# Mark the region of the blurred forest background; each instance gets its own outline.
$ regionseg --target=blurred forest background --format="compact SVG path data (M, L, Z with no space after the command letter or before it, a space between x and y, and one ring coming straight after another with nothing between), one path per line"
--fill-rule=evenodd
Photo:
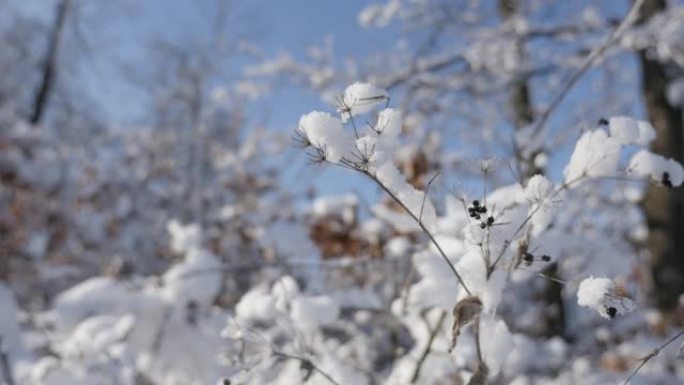
M684 162L684 1L644 0L638 20L603 52L550 113L555 98L596 47L601 45L632 6L632 1L477 0L295 1L202 0L198 1L0 0L0 335L11 362L38 362L45 357L90 370L103 362L84 364L59 345L88 316L107 313L103 307L60 311L60 295L81 282L107 277L101 295L124 283L141 288L143 276L163 287L170 270L187 262L192 247L220 261L212 267L220 274L220 289L208 303L230 315L244 294L285 274L295 278L304 291L335 294L343 312L372 307L380 325L401 328L382 311L416 275L408 256L426 241L414 229L392 226L393 204L360 177L346 171L311 166L291 140L300 115L313 108L330 110L347 85L362 79L389 90L391 105L403 110L405 118L396 163L412 185L423 189L436 170L442 173L429 193L442 213L450 209L443 203L454 190L475 196L543 174L558 178L577 138L603 118L624 114L651 121L658 134L650 149L669 158ZM627 199L615 199L600 185L584 209L597 213L582 224L597 231L595 254L607 249L636 256L624 281L639 287L637 299L653 310L645 333L659 335L684 322L684 188L646 187L620 180L605 182ZM562 287L542 279L528 299L539 302L536 321L512 328L539 338L577 339L582 326L570 326ZM208 364L182 364L160 354L161 366L136 366L131 384L211 383L221 371ZM58 383L34 364L16 368L7 383ZM608 371L623 373L633 361L612 355L599 363ZM394 355L374 359L376 377L390 370ZM194 324L195 303L181 305L185 324ZM496 165L483 182L479 160L494 159ZM543 274L568 280L561 265L553 263ZM186 380L164 378L167 368L181 366ZM157 319L172 318L169 304ZM9 324L14 316L24 338ZM160 333L149 332L159 350ZM398 344L412 348L397 331ZM364 381L379 382L372 374L363 374ZM213 355L222 349L207 342Z

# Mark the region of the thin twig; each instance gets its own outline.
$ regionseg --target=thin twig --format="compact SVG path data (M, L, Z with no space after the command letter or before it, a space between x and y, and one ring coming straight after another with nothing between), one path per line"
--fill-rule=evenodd
M417 382L419 378L422 367L432 349L432 345L437 335L441 329L442 325L446 318L446 313L447 312L443 311L434 328L431 329L429 324L427 320L425 320L427 326L429 331L429 338L426 346L419 357L411 379L412 384Z
M505 240L500 251L491 267L488 267L488 277L491 275L497 265L503 257L506 251L518 234L522 231L532 218L539 210L543 205L538 203L533 210L528 215L518 227L510 238ZM583 179L587 176L585 172L578 177L570 181L565 183L549 195L546 199L551 199L567 189L573 184Z
M429 229L424 224L392 191L373 175L366 171L361 171L374 181L382 189L398 204L414 219L421 229L428 237L437 250L440 255L448 265L450 269L468 295L472 295L472 294L462 277L454 265L443 250Z
M479 363L483 366L485 364L482 353L481 345L480 340L480 318L478 314L477 318L474 323L474 331L476 346L476 351Z
M660 351L676 340L684 334L684 329L682 329L665 343L656 348L646 356L640 359L640 363L637 367L632 373L626 380L622 385L627 385L646 363L660 353Z
M440 171L437 171L429 181L426 186L422 201L421 206L419 217L418 216L419 221L422 221L422 216L424 207L431 185L440 173Z
M533 132L533 136L539 136L542 132L547 122L553 113L576 83L591 67L597 59L601 57L609 47L611 47L619 38L637 19L640 10L645 0L636 0L628 13L623 20L609 35L604 42L593 50L586 58L580 67L568 80L555 97L550 104L544 111L534 127Z

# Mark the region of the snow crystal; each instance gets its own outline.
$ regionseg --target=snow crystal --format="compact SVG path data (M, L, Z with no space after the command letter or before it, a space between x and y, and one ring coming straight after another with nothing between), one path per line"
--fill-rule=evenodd
M684 170L680 164L672 159L667 159L659 155L650 152L646 150L641 150L631 158L627 171L641 177L650 177L654 182L663 183L665 173L668 174L671 185L675 187L681 185L684 181Z
M349 86L345 91L341 102L337 110L341 114L342 120L346 122L351 117L366 113L370 111L377 105L381 103L386 103L388 96L387 92L383 89L379 88L372 84L358 82Z
M354 147L354 141L352 135L345 131L340 119L324 112L315 111L301 117L299 123L298 129L308 140L314 147L324 151L327 160L331 162L336 163L346 155L350 154Z

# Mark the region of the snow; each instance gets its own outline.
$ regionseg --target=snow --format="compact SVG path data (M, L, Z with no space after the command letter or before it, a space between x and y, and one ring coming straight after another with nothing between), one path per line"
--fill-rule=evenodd
M584 177L598 177L613 176L616 174L620 155L621 144L619 140L609 136L603 129L597 129L583 134L578 141L573 152L570 160L564 171L565 179L566 183L574 182Z
M631 118L623 116L618 116L609 118L609 123L610 135L615 138L623 144L638 142L639 136L639 127L636 121Z
M554 212L558 205L561 199L554 184L545 177L541 175L534 175L528 182L525 188L525 197L530 204L529 213L534 230L536 234L546 229L553 220Z
M12 290L0 280L0 340L1 338L0 348L2 352L6 353L11 361L25 356L26 352L21 335L17 317L18 309Z
M382 136L384 138L391 140L397 139L401 133L403 120L401 111L393 108L388 108L379 112L375 128Z
M420 217L427 227L432 229L436 224L436 211L429 197L425 197L425 193L416 189L406 181L404 177L393 163L387 162L377 168L375 175L380 182L385 186L403 202L411 213L416 218Z
M326 159L333 163L337 163L344 157L349 155L354 148L354 140L352 135L343 129L342 120L329 114L324 112L315 111L301 117L298 128L302 134L304 134L308 140L314 147L324 151Z
M662 156L652 153L646 150L641 150L632 157L629 163L628 172L640 177L646 177L657 183L663 183L665 173L669 173L669 179L673 187L680 186L684 181L684 169L682 165L672 159L667 159Z
M680 107L684 106L684 77L679 77L679 78L669 83L666 94L668 100L671 105Z
M218 294L221 287L222 271L222 265L219 259L206 250L200 249L196 249L188 252L185 261L174 266L163 275L162 280L164 287L164 294L170 303L185 304L192 302L201 306L209 306Z
M276 298L271 295L264 287L256 287L251 290L242 296L240 300L235 307L235 312L238 319L242 321L258 321L271 322L274 320L276 313Z
M386 91L370 83L365 83L357 82L347 87L343 95L338 111L340 113L343 123L352 117L372 111L377 105L386 103L388 99L388 95Z
M644 146L649 144L655 137L655 131L651 124L645 121L637 120L624 116L618 116L609 118L609 128L611 137L615 138L622 144L636 144Z
M292 319L297 326L309 331L317 329L319 327L329 325L338 319L340 312L339 306L332 298L325 296L319 296L309 297L304 296L295 298L292 302L291 313Z
M124 311L125 307L124 303L130 298L130 292L123 284L110 277L95 277L86 280L75 286L61 293L55 300L54 308L60 322L65 327L72 327L92 314L110 313L120 311Z
M515 348L514 340L508 328L503 320L489 316L485 316L480 319L481 339L482 354L491 376L496 376L505 365L509 355Z
M312 213L317 217L335 216L342 219L345 224L349 224L353 223L356 217L356 209L358 205L358 198L352 194L345 194L347 195L335 196L331 196L318 198L313 202Z
M184 253L190 250L198 247L201 241L201 230L197 224L182 225L178 220L171 220L167 225L167 230L171 238L171 246L173 251L177 253Z
M615 293L615 285L611 279L604 277L589 277L582 281L577 291L577 301L580 306L588 307L596 311L604 318L612 318L616 315L622 315L633 312L636 307L633 301L625 297L621 297ZM614 308L615 313L611 315L608 310Z

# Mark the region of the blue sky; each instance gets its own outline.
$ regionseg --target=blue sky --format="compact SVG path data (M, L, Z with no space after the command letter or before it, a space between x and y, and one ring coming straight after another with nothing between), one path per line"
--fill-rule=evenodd
M88 43L75 49L86 58L77 75L84 87L110 120L124 123L143 115L142 93L137 86L124 76L122 67L131 63L144 66L149 65L149 45L156 40L165 40L189 45L211 34L212 20L219 0L121 0L107 7L106 2L98 1L82 4L82 29ZM357 26L357 15L364 6L373 3L366 0L238 0L227 2L231 15L228 28L228 36L245 36L266 53L290 52L296 57L303 55L311 45L321 43L326 36L333 36L337 58L362 57L380 48L385 50L396 42L396 29L370 30ZM317 98L301 92L295 97L287 97L288 102L298 101L297 106L285 106L281 109L273 102L269 107L270 125L279 126L294 118L283 111L306 105ZM26 0L14 2L24 15L50 20L56 0ZM242 62L235 61L234 71L239 72Z
M84 6L82 23L88 46L80 53L85 57L75 77L109 120L123 126L137 124L148 106L144 94L136 84L126 77L123 67L131 64L144 71L154 71L154 62L149 60L149 44L160 39L191 45L210 33L217 0L121 0L113 2L85 0L78 2ZM401 32L394 26L380 30L362 28L357 23L358 12L375 1L361 0L237 0L230 2L229 36L245 36L269 56L286 51L297 57L304 55L309 46L322 42L326 36L333 36L336 56L339 61L349 57L359 59L378 51L386 52L396 46ZM252 123L258 122L274 129L286 130L294 127L300 115L314 109L324 109L328 107L313 93L294 88L280 90L248 111ZM316 185L327 194L347 192L364 185L345 171L324 170L322 177L317 169L313 174L318 175ZM49 20L56 0L14 0L24 14ZM596 2L617 15L623 14L627 1ZM582 99L584 91L579 89L569 95L568 102ZM244 61L236 60L229 69L236 75ZM291 177L293 181L309 173L300 171ZM561 10L550 18L564 17Z

